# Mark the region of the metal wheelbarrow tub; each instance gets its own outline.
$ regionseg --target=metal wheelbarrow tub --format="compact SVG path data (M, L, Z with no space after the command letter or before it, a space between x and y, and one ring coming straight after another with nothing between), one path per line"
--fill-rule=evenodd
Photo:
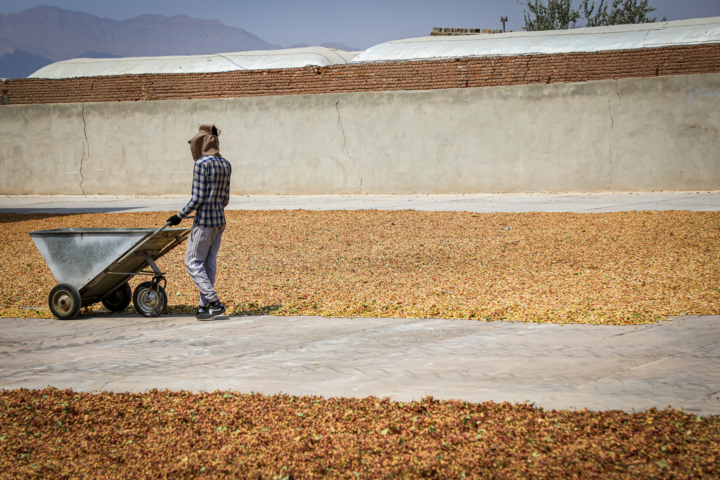
M48 265L58 284L49 295L49 307L55 316L62 319L70 319L77 315L81 307L101 302L112 311L122 311L129 305L131 298L137 311L146 316L157 316L163 312L167 303L167 296L160 282L167 283L164 275L154 262L184 241L189 236L190 228L176 228L166 229L166 225L160 229L144 228L68 228L28 232ZM134 275L146 275L152 277L152 281L139 285L133 296L128 282ZM144 271L149 266L152 271Z

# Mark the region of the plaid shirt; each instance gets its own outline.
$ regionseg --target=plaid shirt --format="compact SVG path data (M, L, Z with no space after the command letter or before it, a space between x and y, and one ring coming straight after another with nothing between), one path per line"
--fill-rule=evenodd
M226 225L224 209L228 204L230 197L230 180L232 169L230 162L221 157L203 156L195 162L193 174L192 197L189 203L182 209L178 215L182 220L197 209L193 226L210 227L217 227Z

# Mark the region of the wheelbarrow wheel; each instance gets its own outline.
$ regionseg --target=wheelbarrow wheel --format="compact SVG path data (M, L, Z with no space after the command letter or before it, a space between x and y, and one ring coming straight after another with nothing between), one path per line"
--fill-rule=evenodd
M126 283L109 296L102 300L102 303L109 311L117 313L124 311L130 304L132 299L132 290L129 284Z
M151 282L144 282L137 286L133 295L133 304L138 313L146 317L156 317L163 313L167 305L167 296L165 290L159 285L153 286Z
M73 286L66 284L59 284L52 289L49 295L48 301L50 310L56 318L63 320L68 320L74 318L79 312L82 306L82 302L80 294Z

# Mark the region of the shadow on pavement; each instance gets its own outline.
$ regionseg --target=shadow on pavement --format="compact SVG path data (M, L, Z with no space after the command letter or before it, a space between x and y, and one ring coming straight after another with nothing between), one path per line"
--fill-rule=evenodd
M129 207L116 206L112 207L93 207L89 208L85 207L55 208L45 208L41 207L33 208L24 207L12 208L0 208L0 215L17 215L40 214L45 214L49 216L75 214L109 213L128 212L140 209L149 208L149 206L135 206ZM8 223L7 220L0 219L0 223Z
M213 317L206 319L198 319L198 321L205 322L221 321L225 321L230 319L230 315L222 315L214 317Z
M275 304L262 306L251 304L247 308L242 308L238 307L229 312L229 315L234 316L250 316L267 315L273 312L280 310L283 306L280 304Z

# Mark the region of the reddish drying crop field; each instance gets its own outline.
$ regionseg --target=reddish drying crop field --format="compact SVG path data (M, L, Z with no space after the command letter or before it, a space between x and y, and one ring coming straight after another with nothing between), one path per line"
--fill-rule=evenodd
M316 315L343 317L463 318L467 319L598 324L647 324L678 315L711 315L720 313L720 212L655 211L584 214L558 213L491 213L395 211L227 211L228 224L219 256L218 291L232 314ZM0 240L0 317L51 317L46 297L56 282L26 231L72 227L151 227L163 224L168 212L67 215L0 215L3 234ZM168 274L169 313L191 313L198 303L196 290L185 271L183 245L158 263ZM95 305L92 311L96 315L102 307Z
M51 389L41 390L0 391L0 475L4 478L190 478L201 476L241 478L397 478L720 478L720 417L695 417L677 410L649 411L641 413L541 410L528 405L439 401L428 398L418 402L400 403L371 397L362 399L302 397L221 392L196 394L185 392L152 391L147 393L93 394Z

